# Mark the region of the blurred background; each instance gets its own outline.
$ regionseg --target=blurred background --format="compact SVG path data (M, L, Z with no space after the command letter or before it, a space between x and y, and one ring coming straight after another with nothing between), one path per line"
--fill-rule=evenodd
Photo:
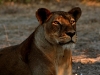
M0 48L2 48L13 45L19 44L27 38L35 29L39 24L35 16L35 13L38 8L43 8L43 7L48 9L51 11L58 11L56 10L63 11L69 11L71 8L76 7L80 7L82 10L82 14L80 18L77 23L77 30L78 40L76 46L76 47L73 51L73 58L72 56L73 64L73 75L100 75L100 0L0 0Z

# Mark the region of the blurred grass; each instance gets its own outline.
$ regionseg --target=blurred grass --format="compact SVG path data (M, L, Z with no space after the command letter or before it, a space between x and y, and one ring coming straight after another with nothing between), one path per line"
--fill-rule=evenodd
M100 2L100 0L81 0L83 1L87 1L96 2Z
M19 3L29 3L33 1L31 0L0 0L0 2L1 4L6 2L10 2Z
M66 1L70 1L68 0L0 0L0 4L2 4L8 2L21 3L25 4L32 3L47 2L55 2ZM79 0L77 1L88 2L100 2L100 0ZM76 0L71 0L74 1Z
M89 6L100 6L100 0L81 0L83 3Z
M55 2L66 1L64 0L0 0L0 4L2 4L8 2L21 3L25 4L32 3L45 2L52 2L57 1ZM100 2L100 0L78 0L83 2L85 1L86 2ZM65 0L67 1L69 0ZM75 0L73 0L73 1L74 1Z
M36 2L42 2L40 1L44 2L57 1L61 1L59 0L0 0L0 4L7 2L11 2L18 3L24 3L24 4Z

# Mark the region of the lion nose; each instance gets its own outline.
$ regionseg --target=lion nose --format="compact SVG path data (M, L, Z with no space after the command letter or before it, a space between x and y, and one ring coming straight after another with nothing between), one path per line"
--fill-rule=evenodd
M70 32L70 31L66 33L68 36L73 37L75 34L75 30L74 32Z

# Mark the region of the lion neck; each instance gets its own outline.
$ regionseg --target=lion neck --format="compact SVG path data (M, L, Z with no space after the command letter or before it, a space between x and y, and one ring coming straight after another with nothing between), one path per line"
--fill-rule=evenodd
M46 40L44 34L44 29L42 25L41 25L36 29L35 36L35 44L38 49L42 52L43 52L51 61L53 57L54 59L55 55L55 51L56 53L55 48L55 47Z
M65 56L65 50L64 51L63 49L61 46L57 45L53 45L48 42L45 38L44 33L44 28L41 24L36 30L35 35L35 44L39 50L41 50L50 60L54 59L53 60L57 59L58 62L60 60ZM71 54L70 51L71 50L67 50L66 51L68 51L68 53Z

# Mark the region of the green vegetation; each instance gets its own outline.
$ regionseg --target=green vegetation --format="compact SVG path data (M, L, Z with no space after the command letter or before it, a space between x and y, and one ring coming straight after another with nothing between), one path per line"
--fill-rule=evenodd
M33 2L37 2L44 1L45 2L52 1L54 0L0 0L0 4L3 3L8 2L21 3L25 3L25 4ZM55 0L55 1L56 1L57 0Z
M21 3L29 3L33 0L0 0L0 3L9 2Z

